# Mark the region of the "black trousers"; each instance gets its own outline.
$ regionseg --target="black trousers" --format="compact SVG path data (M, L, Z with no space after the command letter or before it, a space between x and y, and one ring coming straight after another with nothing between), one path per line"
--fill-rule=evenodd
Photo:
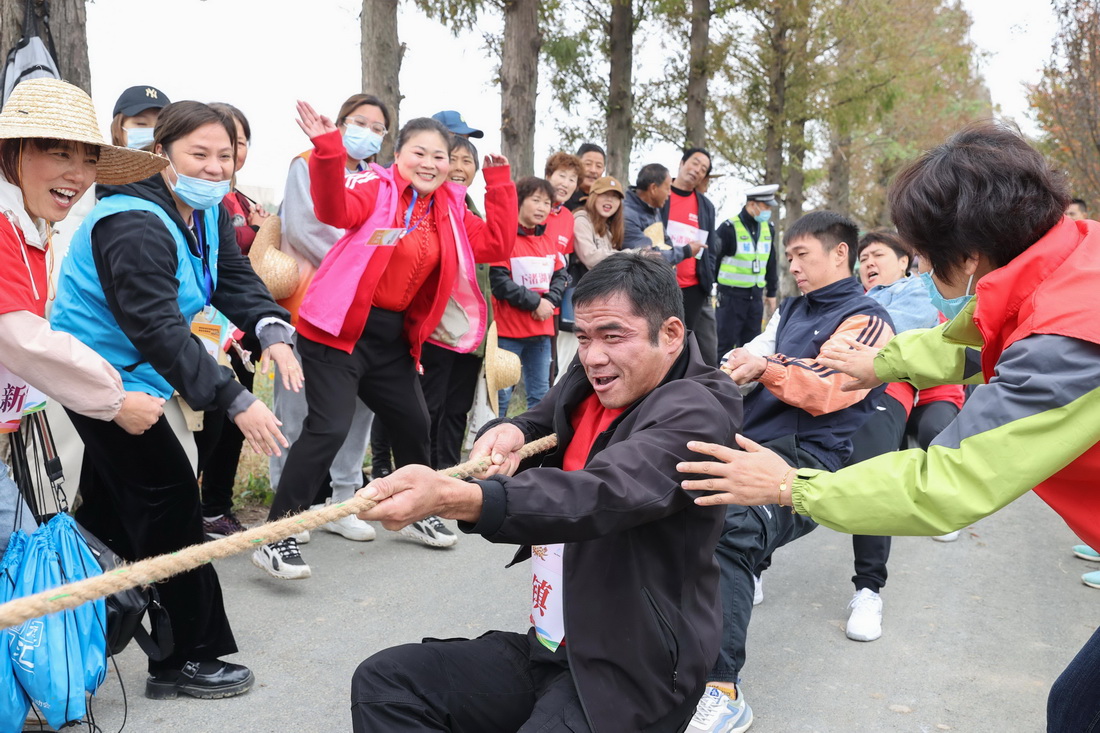
M397 465L428 463L428 414L420 384L403 330L403 314L374 307L371 311L363 333L350 354L310 340L299 334L297 347L302 358L308 411L300 437L290 449L269 515L269 521L306 509L319 491L351 424L357 395L387 427L392 440Z
M88 418L66 410L85 446L80 482L82 502L74 517L122 558L134 561L178 550L204 541L198 486L189 460L165 417L142 435L129 435L116 424ZM225 612L220 584L213 565L207 564L157 584L160 597L171 621L175 645L173 653L162 662L149 661L149 670L178 669L189 661L210 661L238 650Z
M233 505L233 491L239 460L245 437L225 412L207 413L203 430L194 433L200 458L199 471L201 482L202 516L212 517L230 513ZM231 364L241 384L249 391L253 390L254 374L246 369L234 349L229 354Z
M904 436L907 417L904 406L892 397L882 394L879 398L871 415L860 429L853 435L853 453L847 464L850 465L898 449ZM885 585L887 578L887 565L892 539L887 536L872 536L852 535L855 576L851 577L856 591L866 588L877 593Z
M727 509L723 532L715 549L720 571L720 590L723 607L723 622L722 641L718 659L707 681L736 682L746 659L746 640L753 607L754 584L753 577L768 562L774 550L814 530L818 525L809 517L792 514L790 508L777 505L763 506L743 506L729 505ZM797 439L792 435L763 444L779 454L793 467L825 469L824 465L797 445Z
M430 458L432 467L439 469L452 467L461 462L461 448L467 425L469 412L473 405L483 357L460 353L431 344L424 344L421 360L424 371L421 377L421 384L430 417Z
M696 285L681 289L685 314L685 325L688 330L697 330L699 318L705 298L705 294L702 288Z
M933 439L953 421L960 411L956 405L950 402L942 401L937 401L915 406L909 417L907 428L907 433L916 439L919 446L922 450L927 450Z
M569 669L564 647L554 654L540 644L531 631L527 634L493 631L476 639L426 640L420 644L409 644L380 651L360 664L353 676L351 693L353 732L358 733L400 733L404 731L446 731L450 733L586 733L590 731Z
M746 288L737 288L719 285L718 290L719 305L716 313L718 342L718 358L721 359L727 352L736 347L743 346L761 333L763 316L763 288L756 287Z

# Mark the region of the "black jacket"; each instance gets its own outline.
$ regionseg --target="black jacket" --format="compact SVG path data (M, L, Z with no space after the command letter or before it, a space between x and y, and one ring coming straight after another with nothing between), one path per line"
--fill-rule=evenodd
M710 294L716 276L717 266L716 250L718 249L718 240L716 234L716 214L714 205L705 195L694 191L684 191L673 187L669 198L661 209L661 218L667 231L672 196L686 196L695 195L698 206L699 229L707 232L707 246L698 262L696 273L699 281L698 285L706 294Z
M91 234L93 257L107 303L120 328L149 363L173 386L194 410L226 409L246 391L233 377L233 371L212 359L182 316L177 301L179 284L176 278L177 261L175 241L159 217L149 212L136 210L113 215L98 222ZM271 316L289 322L288 311L277 305L238 247L233 223L225 208L220 206L217 284L210 303L246 333L253 334L260 320ZM97 199L121 193L148 200L162 207L182 230L193 253L198 254L197 240L179 213L164 178L158 174L139 182L118 186L97 185Z
M659 386L625 410L596 440L583 470L566 472L560 468L573 432L570 414L593 391L577 358L540 404L512 421L530 440L557 432L558 448L525 464L515 477L495 477L478 481L484 492L483 514L476 525L462 524L463 530L479 533L494 542L522 544L566 543L563 563L565 646L570 668L591 728L598 733L678 732L695 708L718 652L723 618L714 550L726 515L721 507L699 507L677 483L686 477L675 469L677 462L699 457L686 449L687 440L699 440L730 445L742 422L740 393L727 376L703 362L692 335L686 346ZM513 563L530 557L530 547L522 547Z
M718 267L723 257L736 254L737 246L735 229L732 220L727 220L718 227L716 233L718 245L714 253L714 270L716 278ZM781 248L781 243L776 240L774 224L770 220L767 224L771 233L772 247L765 269L765 297L776 297L778 282L778 252ZM738 216L755 243L759 241L760 224L743 208ZM756 289L744 288L730 288L726 286L719 286L726 290L751 292ZM758 296L760 291L755 291Z

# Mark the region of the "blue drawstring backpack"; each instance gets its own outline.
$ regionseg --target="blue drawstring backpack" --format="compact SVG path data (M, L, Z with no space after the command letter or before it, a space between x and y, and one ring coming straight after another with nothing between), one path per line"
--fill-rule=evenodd
M89 692L93 692L105 675L105 613L101 600L94 603L29 620L11 630L9 650L16 677L33 703L53 728L60 728L68 722L81 720L86 714L85 692L91 682ZM98 573L73 539L77 531L71 516L63 513L56 516L29 537L16 583L15 597L24 596L47 590ZM83 609L94 606L90 615Z
M11 629L0 629L0 731L17 731L22 729L30 708L30 701L22 687L16 679L12 662L8 652L11 639ZM14 595L16 576L21 567L25 548L28 537L21 529L11 534L5 554L0 559L0 604L9 601Z

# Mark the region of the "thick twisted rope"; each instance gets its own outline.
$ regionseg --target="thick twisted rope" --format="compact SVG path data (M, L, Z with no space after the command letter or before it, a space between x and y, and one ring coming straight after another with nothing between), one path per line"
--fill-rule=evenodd
M141 585L148 585L196 568L208 562L255 549L258 545L271 543L376 506L376 501L356 496L347 501L300 513L216 540L190 546L175 552L146 559L120 567L104 574L12 600L0 606L0 629L17 625L29 619L76 607L84 603ZM458 478L466 478L488 467L489 461L485 459L480 461L469 461L449 469L439 470L440 474ZM557 435L550 435L526 444L517 453L523 459L551 449L557 445Z

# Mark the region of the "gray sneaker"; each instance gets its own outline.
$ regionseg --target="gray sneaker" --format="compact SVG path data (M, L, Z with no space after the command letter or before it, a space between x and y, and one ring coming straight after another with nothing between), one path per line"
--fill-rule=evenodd
M443 523L439 517L433 515L411 524L400 530L400 534L423 543L431 547L442 548L450 547L456 544L457 538Z

